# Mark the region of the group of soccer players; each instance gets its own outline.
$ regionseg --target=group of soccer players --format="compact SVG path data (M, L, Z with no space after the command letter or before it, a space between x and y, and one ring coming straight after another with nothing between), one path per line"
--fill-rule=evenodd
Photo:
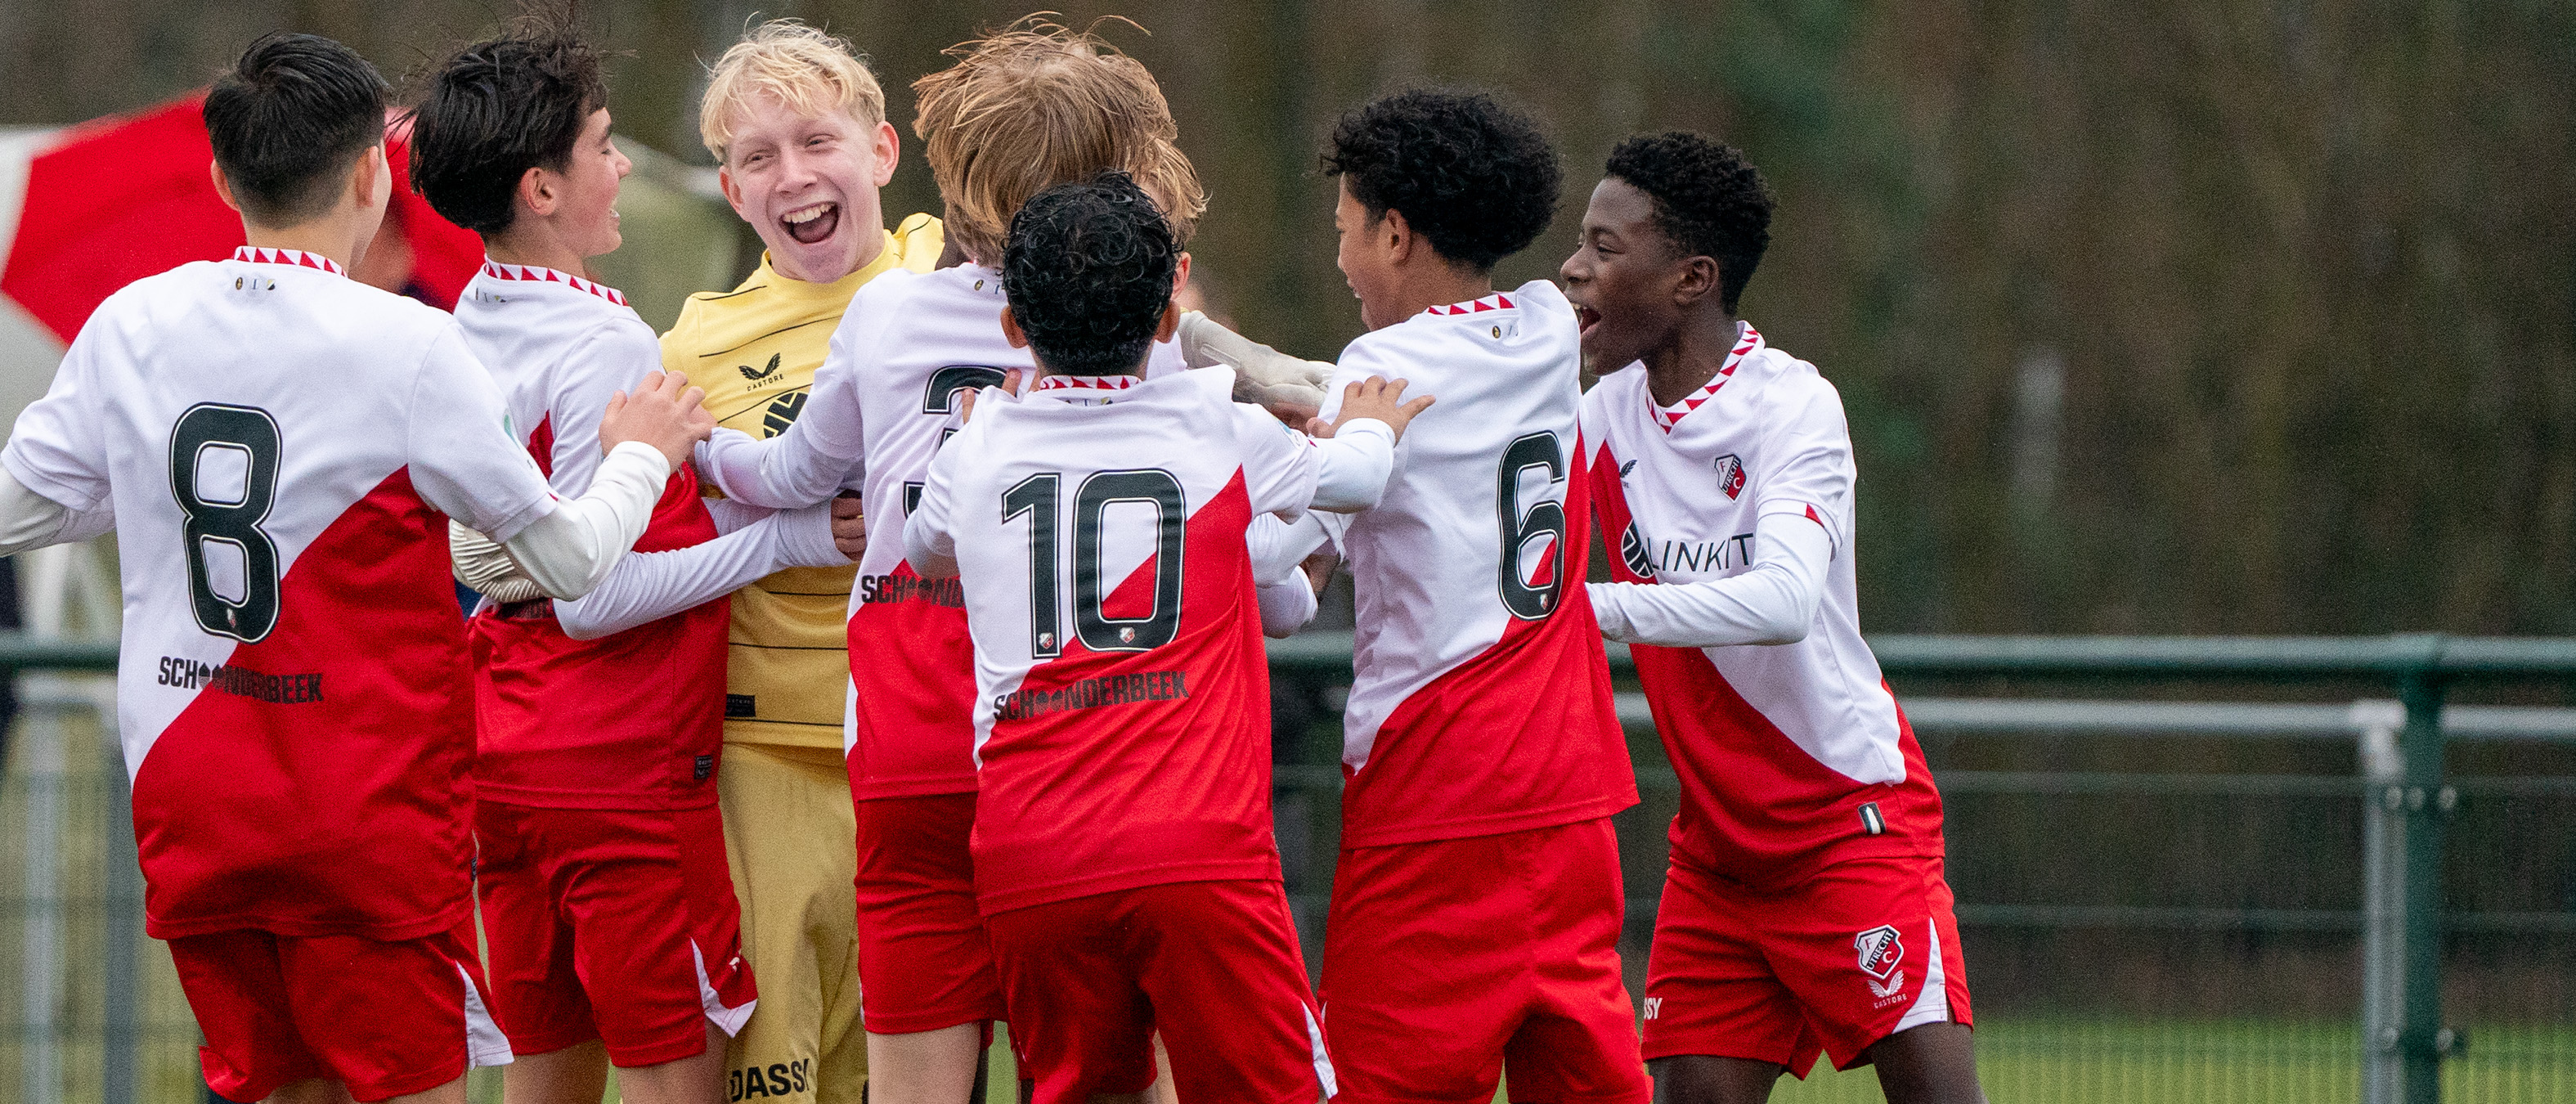
M0 553L117 532L126 600L119 701L152 934L167 941L204 1034L208 1084L232 1100L461 1102L467 1067L501 1063L510 1104L596 1102L612 1064L627 1100L960 1102L975 1091L992 1025L1006 1021L1027 1094L1040 1101L1490 1101L1761 1101L1781 1072L1875 1063L1891 1101L1977 1101L1964 975L1929 771L1856 628L1852 449L1835 389L1736 316L1768 238L1770 192L1734 149L1686 132L1628 139L1612 154L1557 283L1496 289L1490 273L1551 225L1562 181L1556 153L1532 120L1478 93L1400 91L1344 114L1324 149L1343 271L1369 330L1330 365L1289 358L1176 306L1205 199L1153 75L1090 35L1030 20L952 50L954 65L921 81L915 124L945 207L889 229L878 199L901 149L876 81L841 40L788 20L756 26L712 67L700 119L727 198L769 249L739 288L696 296L659 340L586 263L618 247L619 154L597 56L566 30L530 23L440 61L408 112L411 185L489 253L452 315L347 280L389 198L385 82L339 43L284 33L255 42L205 99L218 190L242 213L249 246L137 282L102 304L0 453ZM1345 714L1343 827L1318 991L1310 992L1272 838L1268 672L1261 638L1301 629L1334 562L1357 583L1356 668ZM1625 901L1610 816L1637 801L1602 640L1627 642L1684 791L1639 1026L1616 952ZM1611 581L1586 583L1597 519ZM483 596L460 622L448 574Z

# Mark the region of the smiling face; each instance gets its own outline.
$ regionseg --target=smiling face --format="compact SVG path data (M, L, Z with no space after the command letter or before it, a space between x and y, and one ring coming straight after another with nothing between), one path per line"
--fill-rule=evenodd
M611 114L603 107L590 115L559 173L552 182L558 189L554 219L565 244L583 258L611 253L623 243L617 206L622 178L632 171L632 163L610 139Z
M1581 345L1587 368L1597 374L1615 371L1670 342L1694 296L1685 292L1693 262L1706 259L1686 257L1654 223L1653 200L1647 193L1613 176L1596 185L1583 218L1581 242L1559 270L1570 302L1575 306L1581 331Z
M893 125L880 122L872 127L841 111L803 117L772 94L750 96L736 112L719 181L734 211L752 225L769 250L771 263L783 276L811 282L831 282L846 276L874 257L882 245L884 222L878 192L891 178L899 154Z
M1334 220L1338 237L1336 263L1361 306L1362 322L1371 331L1404 320L1396 304L1399 281L1396 235L1391 234L1387 216L1372 218L1365 205L1354 197L1345 179L1340 188Z

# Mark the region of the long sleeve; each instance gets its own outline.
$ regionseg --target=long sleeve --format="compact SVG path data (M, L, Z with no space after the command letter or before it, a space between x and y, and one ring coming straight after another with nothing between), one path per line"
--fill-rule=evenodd
M606 579L583 598L556 601L555 612L566 633L577 639L597 639L685 611L728 594L777 571L793 567L846 566L850 561L839 554L831 538L829 503L764 516L711 541L680 549L621 557Z
M1373 418L1363 418L1340 427L1335 436L1313 441L1318 450L1317 484L1312 509L1346 513L1373 508L1380 502L1395 462L1395 434L1389 425Z
M1305 515L1291 525L1270 514L1256 515L1246 535L1255 583L1258 606L1265 635L1282 638L1295 634L1311 621L1318 609L1316 590L1302 568L1302 561L1326 541L1324 530L1314 514Z
M729 497L754 506L781 509L803 507L830 499L843 487L857 488L864 468L864 436L858 395L854 324L862 312L852 310L831 336L825 361L817 370L805 406L786 431L775 437L757 441L738 431L721 428L695 451L699 470Z
M1757 525L1752 568L1731 577L1681 584L1591 583L1586 587L1604 636L1617 642L1682 647L1782 644L1802 641L1814 624L1834 543L1823 526L1804 517L1776 514L1764 516Z
M600 464L585 495L558 503L554 510L530 523L501 543L543 594L557 599L580 598L598 586L642 534L671 474L667 458L654 447L631 441L619 444Z
M87 540L113 530L114 512L106 499L90 511L77 513L27 487L5 469L0 469L0 556L13 555L39 547Z

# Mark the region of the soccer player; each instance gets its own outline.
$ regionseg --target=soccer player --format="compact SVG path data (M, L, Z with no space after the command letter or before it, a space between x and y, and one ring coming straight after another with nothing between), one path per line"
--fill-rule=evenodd
M1858 629L1853 546L1855 465L1840 397L1814 366L1770 346L1736 309L1767 244L1773 196L1737 150L1691 133L1632 137L1615 149L1585 213L1580 244L1562 267L1590 363L1609 372L1586 397L1583 414L1600 526L1616 550L1611 581L1587 586L1604 636L1628 643L1683 793L1649 967L1643 1032L1661 1099L1698 1104L1762 1102L1784 1069L1804 1078L1821 1049L1841 1068L1874 1063L1893 1104L1978 1101L1964 965L1943 864L1941 805L1923 756Z
M478 684L477 871L495 1015L518 1057L504 1076L511 1104L591 1104L601 1097L608 1063L618 1066L621 1096L643 1104L721 1100L723 1042L754 1010L755 984L740 952L739 922L715 800L724 687L726 592L784 565L848 563L833 549L827 507L798 518L760 518L722 538L686 467L669 478L637 550L580 602L487 601L471 622ZM629 162L615 147L597 55L568 30L540 24L466 47L437 67L413 116L411 180L441 216L482 236L489 258L456 305L469 349L496 373L513 424L560 494L585 490L600 464L589 439L610 395L659 370L656 336L616 291L574 274L621 243L615 204ZM605 633L592 623L650 590L691 592Z
M1416 90L1384 97L1347 113L1335 126L1323 166L1338 182L1339 262L1370 329L1342 352L1323 413L1334 417L1345 383L1375 377L1409 381L1441 398L1405 435L1383 503L1350 518L1337 540L1356 578L1355 676L1345 713L1343 832L1326 932L1322 985L1328 1031L1346 1091L1355 1101L1488 1101L1505 1067L1514 1101L1645 1101L1649 1090L1616 947L1625 907L1611 814L1637 801L1603 652L1583 588L1590 540L1584 452L1577 437L1579 341L1572 308L1547 280L1498 293L1490 271L1549 225L1561 181L1555 153L1531 121L1482 95Z
M976 680L974 750L982 789L974 811L974 874L1023 1071L1041 1104L1138 1100L1155 1078L1149 1031L1164 1035L1179 1099L1284 1102L1329 1098L1336 1091L1283 892L1270 808L1267 670L1245 531L1254 517L1369 504L1383 486L1330 487L1319 450L1255 405L1233 403L1227 368L1144 378L1149 348L1176 328L1177 237L1149 196L1122 172L1034 196L1014 219L1002 266L1009 342L1033 349L1038 376L1025 400L987 389L956 443L938 452L904 534L909 561L929 580L955 575L971 628ZM1382 486L1394 441L1426 399L1399 406L1403 385L1371 380L1341 404L1341 428L1375 454L1374 478Z
M974 674L965 613L954 584L923 581L904 561L902 528L939 446L956 427L959 398L1033 366L1029 352L1009 345L998 319L1005 300L999 265L1009 218L1037 191L1114 168L1129 172L1158 202L1184 243L1205 202L1160 89L1148 70L1091 35L1031 20L951 51L959 62L918 82L918 133L945 204L947 238L966 263L925 274L891 272L861 288L831 339L831 350L801 416L778 437L760 442L727 430L699 463L727 495L761 507L796 508L834 495L862 460L869 541L847 609L853 695L847 764L857 820L859 971L875 1104L947 1103L966 1094L979 1063L983 1025L1003 1014L978 904L968 840L977 799L973 749ZM1186 369L1177 342L1152 344L1155 373Z
M761 1001L728 1048L728 1097L808 1104L857 1104L869 1073L855 952L853 811L843 732L848 695L847 610L856 568L791 569L763 577L732 594L724 708L724 768L715 778L735 885L744 915L744 948L760 981ZM701 105L701 139L717 161L725 196L766 246L760 266L734 290L693 295L662 342L663 367L704 388L719 423L758 438L779 435L802 413L829 341L857 289L889 271L928 272L943 253L942 224L929 214L911 214L889 233L878 195L900 158L897 131L884 119L884 93L848 43L801 22L778 19L755 26L714 63ZM855 516L855 498L838 504Z
M209 1085L227 1098L297 1103L354 1099L462 1103L466 1066L509 1061L508 1047L487 1015L471 921L473 707L465 634L449 587L446 514L497 540L547 595L584 596L638 537L670 473L711 426L677 376L653 376L608 401L597 434L607 453L580 499L556 496L509 428L500 395L448 314L344 278L380 227L392 180L384 150L385 82L346 46L309 35L269 34L252 43L203 101L217 191L242 214L249 243L228 260L192 263L133 283L103 302L73 342L46 396L22 413L0 460L0 553L118 530L124 613L118 698L151 935L167 941L206 1044L200 1053Z

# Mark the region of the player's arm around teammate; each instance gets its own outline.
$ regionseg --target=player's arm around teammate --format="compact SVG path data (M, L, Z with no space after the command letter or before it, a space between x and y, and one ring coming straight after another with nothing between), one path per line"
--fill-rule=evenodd
M493 982L492 1010L519 1057L504 1076L508 1104L590 1104L614 1062L622 1096L642 1104L710 1104L723 1098L723 1042L751 1013L756 990L743 958L712 783L720 747L726 607L694 603L634 621L632 595L591 595L625 607L625 630L593 641L571 636L550 602L484 603L470 623L476 659L478 889ZM467 47L437 67L413 119L413 180L438 212L481 235L489 258L456 309L468 343L493 370L530 451L563 494L592 484L600 464L588 437L628 382L661 374L655 336L616 291L575 275L621 243L615 204L630 162L615 148L597 54L567 30L534 24ZM685 467L666 479L640 547L701 562L744 551L721 539ZM733 557L766 574L776 556ZM810 517L828 557L828 517ZM759 529L735 542L759 551Z
M1756 1104L1786 1070L1804 1076L1820 1045L1843 1067L1874 1063L1890 1104L1969 1104L1983 1099L1974 1071L1964 972L1939 853L1939 804L1918 751L1857 632L1849 551L1855 471L1838 396L1811 367L1775 351L1737 317L1736 302L1767 244L1772 197L1739 152L1696 135L1672 133L1623 142L1589 201L1579 245L1560 270L1583 324L1584 355L1605 377L1585 402L1586 439L1598 448L1596 508L1614 558L1614 582L1588 584L1604 635L1631 644L1662 735L1686 785L1649 974L1645 1045L1661 1099L1683 1104ZM1826 813L1819 819L1783 811L1760 827L1722 820L1724 808L1765 805ZM1850 731L1805 732L1808 717L1831 717ZM1728 760L1725 746L1756 749Z

